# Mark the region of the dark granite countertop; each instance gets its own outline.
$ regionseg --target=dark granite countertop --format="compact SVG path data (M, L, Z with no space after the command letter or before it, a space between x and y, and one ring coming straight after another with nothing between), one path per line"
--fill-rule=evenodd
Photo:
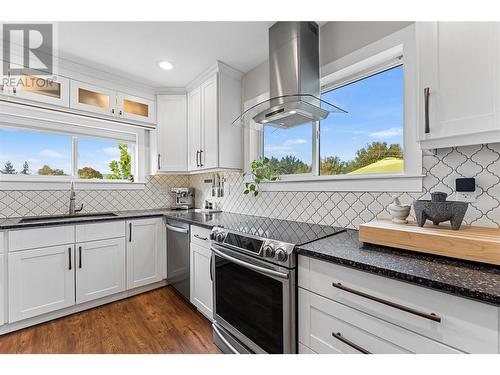
M12 218L0 219L0 230L26 228L117 220L153 217L164 217L204 227L208 229L218 226L271 238L278 233L288 238L290 243L305 244L299 246L297 253L365 271L453 294L500 306L500 267L487 265L378 246L364 245L358 241L358 231L348 230L335 234L340 228L331 227L224 212L207 214L193 210L185 211L174 211L167 209L157 209L155 210L121 211L113 212L116 216L102 217L76 217L53 220L20 223L21 218Z
M330 237L307 244L298 248L299 254L316 258L380 275L472 299L500 306L500 267L489 265L464 261L373 245L365 245L358 240L358 230L348 230Z
M41 219L41 220L26 222L20 222L24 218L17 217L0 219L0 230L11 229L17 229L38 227L60 225L68 225L80 223L88 223L104 221L122 220L126 219L154 217L161 217L170 212L172 210L162 209L156 210L147 210L125 211L118 211L112 212L115 216L82 216L68 217L55 220L50 218L52 216L44 216L48 220L43 220L43 216L37 217Z

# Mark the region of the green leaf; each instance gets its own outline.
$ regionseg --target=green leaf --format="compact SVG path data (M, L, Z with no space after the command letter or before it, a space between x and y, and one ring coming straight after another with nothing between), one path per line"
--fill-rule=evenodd
M256 186L253 184L252 183L249 187L250 192L251 191L255 191Z
M247 193L248 195L250 191L248 190L244 190L243 194L247 195Z
M254 193L253 193L255 197L260 193L258 191L254 191Z

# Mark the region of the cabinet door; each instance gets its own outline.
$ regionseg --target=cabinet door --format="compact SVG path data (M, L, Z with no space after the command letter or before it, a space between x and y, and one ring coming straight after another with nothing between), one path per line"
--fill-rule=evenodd
M500 24L492 22L417 22L417 34L420 78L419 107L419 138L424 141L441 140L433 144L438 147L443 147L486 142L491 142L491 131L500 131L499 119L500 91L500 74L497 68L500 63ZM424 93L425 88L429 89L428 103L427 107ZM426 112L428 116L428 125L426 128Z
M9 322L11 323L46 313L71 306L75 304L74 252L72 245L62 245L58 246L8 253L8 280L9 302Z
M69 107L69 79L57 76L51 76L50 79L46 76L40 75L23 75L14 77L13 78L16 85L13 90L8 90L12 96L24 99L60 106Z
M203 169L216 168L218 167L218 149L219 145L218 130L218 106L217 83L217 75L215 75L201 85L201 104L202 130L201 165Z
M128 221L127 226L127 290L159 281L166 278L166 247L164 243L163 220L160 218L142 219Z
M197 88L188 93L187 99L188 111L188 119L187 117L188 125L188 170L192 171L200 168L199 154L201 149L201 99L200 88Z
M5 320L4 315L4 298L5 294L4 290L5 286L4 281L4 255L0 253L0 326L4 324Z
M77 243L76 250L76 303L82 303L124 291L126 282L125 277L125 238L119 238L117 239L103 240L84 243Z
M158 157L157 164L158 171L179 172L183 172L187 171L187 102L186 95L159 95L157 99L158 108L157 129L157 137Z
M116 93L112 90L87 84L82 82L71 80L70 107L75 109L114 116L116 113Z
M156 110L155 101L122 93L118 93L117 98L118 116L123 118L128 119L152 123L156 122Z
M191 289L190 293L191 297L191 301L197 308L201 312L208 318L211 320L213 319L213 298L211 270L211 250L191 242L190 247L190 267Z

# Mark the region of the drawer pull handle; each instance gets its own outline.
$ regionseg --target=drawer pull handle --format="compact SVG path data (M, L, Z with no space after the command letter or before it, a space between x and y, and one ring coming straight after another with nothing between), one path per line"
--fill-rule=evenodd
M345 344L353 348L363 354L372 354L372 353L342 336L340 332L335 333L333 332L332 331L332 336Z
M206 237L202 237L197 234L194 234L194 237L204 241L208 240L208 238Z
M441 322L441 318L433 313L426 313L386 300L376 297L360 291L355 290L345 286L340 283L332 283L332 286L347 292L360 296L386 305L424 318L437 322Z

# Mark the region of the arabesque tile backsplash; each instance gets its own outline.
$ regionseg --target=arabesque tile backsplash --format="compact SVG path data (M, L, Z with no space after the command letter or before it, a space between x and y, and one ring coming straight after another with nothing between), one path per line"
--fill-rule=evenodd
M225 196L219 199L222 210L232 212L315 223L355 228L360 224L381 216L388 217L387 206L393 201L393 195L398 195L403 203L409 203L418 198L430 199L430 191L443 191L449 194L454 193L455 177L476 177L476 203L470 204L465 218L465 223L483 226L500 227L500 143L492 144L458 147L437 150L436 155L423 156L423 193L353 192L262 192L258 197L242 195L243 177L240 173L226 173L226 189ZM196 188L196 205L201 206L205 198L210 197L210 184L203 183L204 179L211 178L211 174L190 175L190 184Z
M395 193L375 192L263 192L257 197L242 195L243 177L241 173L225 173L226 181L225 197L219 199L222 210L232 212L355 228L361 223L371 220L379 216L388 216L387 207ZM438 190L453 194L456 177L476 177L477 195L476 202L470 205L465 218L467 224L495 227L500 227L500 143L441 149L435 155L423 156L423 193L397 193L403 203L409 203L418 198L428 198L430 192ZM78 203L84 203L84 212L114 211L165 208L170 207L173 203L173 198L169 191L172 186L195 186L197 208L201 207L205 198L210 197L210 184L204 183L205 179L211 178L212 174L205 174L190 175L162 175L148 177L144 190L88 190L78 191L77 196ZM0 217L11 217L58 214L67 212L69 191L42 191L13 190L0 192Z
M144 190L77 190L77 204L84 203L83 212L121 211L163 208L171 207L174 203L172 195L168 192L172 186L185 186L189 184L189 177L185 175L160 175L148 177L145 186ZM60 214L67 213L69 201L69 189L67 190L50 190L36 191L20 190L0 191L0 217L13 217Z

